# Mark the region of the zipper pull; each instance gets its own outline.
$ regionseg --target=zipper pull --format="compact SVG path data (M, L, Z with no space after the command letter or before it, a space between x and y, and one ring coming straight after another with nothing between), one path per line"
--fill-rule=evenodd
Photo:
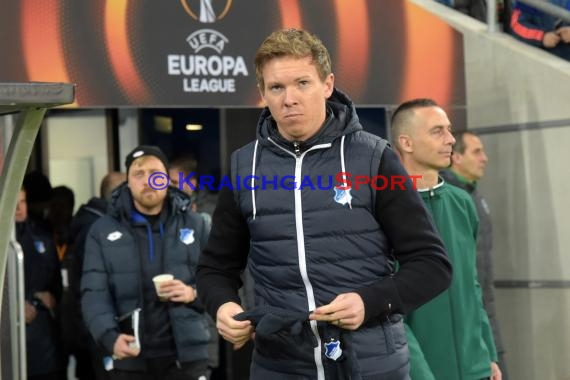
M297 157L300 157L301 153L300 148L300 143L296 141L293 142L294 152Z

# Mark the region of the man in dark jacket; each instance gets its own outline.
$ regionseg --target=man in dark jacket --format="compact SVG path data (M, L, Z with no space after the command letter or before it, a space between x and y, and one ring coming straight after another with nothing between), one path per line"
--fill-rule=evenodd
M231 167L232 186L222 186L214 214L211 235L198 267L198 292L211 315L215 316L220 334L239 349L251 338L255 326L255 348L251 370L251 379L322 379L357 378L409 379L409 357L401 315L430 300L449 285L451 270L443 245L427 212L396 156L383 139L364 132L351 101L335 87L328 52L319 39L305 31L288 28L271 34L258 49L255 61L258 85L266 107L261 114L255 141L233 153ZM238 294L241 273L247 261L254 283L256 307L244 314ZM402 188L384 190L378 176L401 179ZM350 172L345 179L340 172ZM396 259L401 266L395 270Z
M114 192L108 215L101 217L90 230L87 237L81 286L83 315L90 333L114 360L108 363L111 379L204 379L208 377L208 353L209 332L203 310L196 298L195 271L200 251L205 244L207 231L203 219L190 210L189 197L166 184L159 191L156 184L165 182L152 180L158 175L165 179L169 169L166 157L160 149L150 146L138 146L126 157L127 181ZM159 299L152 279L159 274L171 274L174 279L164 282L158 290L165 301Z
M492 246L493 237L490 210L486 201L477 188L477 181L483 177L488 160L484 147L480 139L475 133L468 131L462 131L455 135L456 142L453 146L453 151L451 168L441 172L441 176L448 182L464 190L471 195L476 207L479 223L477 242L477 269L479 282L481 286L483 295L483 303L490 322L499 359L498 363L502 373L502 380L508 380L504 356L505 351L496 314Z
M62 285L60 267L54 243L49 233L28 217L26 198L26 191L22 189L19 194L15 217L16 227L16 237L24 253L25 310L26 332L26 348L27 370L29 380L61 380L65 378L64 366L59 331L58 313L57 311L62 291Z
M63 271L67 276L67 287L64 291L62 299L62 333L65 347L67 352L76 358L76 371L75 376L80 380L87 380L94 379L103 380L108 379L108 375L103 366L103 357L91 338L83 321L81 310L81 302L80 287L87 234L93 223L105 214L107 209L107 202L111 199L111 191L126 180L126 174L118 172L111 172L106 175L101 182L100 189L100 197L93 197L87 203L82 205L72 219L70 227L68 246L62 265Z

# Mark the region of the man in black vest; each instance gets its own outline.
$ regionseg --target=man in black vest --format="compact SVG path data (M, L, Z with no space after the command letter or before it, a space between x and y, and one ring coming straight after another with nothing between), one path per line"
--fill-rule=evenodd
M230 176L232 184L221 188L208 244L201 257L198 269L198 293L212 316L216 317L218 332L238 349L250 339L255 327L255 348L251 370L251 379L283 379L296 378L317 379L349 377L356 378L409 379L409 362L406 338L401 315L428 301L450 285L451 270L443 245L423 204L397 157L383 139L364 132L350 98L335 88L328 51L318 38L303 30L287 29L272 33L258 49L255 60L258 86L266 107L260 116L256 140L233 153ZM244 314L238 294L240 275L247 263L254 281L256 307ZM398 180L402 185L381 190L384 181Z

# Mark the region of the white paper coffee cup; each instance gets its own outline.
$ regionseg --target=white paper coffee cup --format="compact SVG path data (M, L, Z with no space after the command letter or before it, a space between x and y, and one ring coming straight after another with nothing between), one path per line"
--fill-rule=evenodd
M167 281L170 281L174 279L174 276L170 274L163 274L153 277L153 284L154 282L156 292L158 296L161 301L166 301L167 299L166 294L161 293L160 288L161 284Z

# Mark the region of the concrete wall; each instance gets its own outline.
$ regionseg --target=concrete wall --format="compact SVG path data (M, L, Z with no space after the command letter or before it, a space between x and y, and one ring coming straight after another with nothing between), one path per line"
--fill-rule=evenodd
M490 161L485 178L480 182L480 189L487 198L493 216L495 277L498 281L497 298L498 314L508 352L507 357L511 380L570 379L570 220L570 179L568 165L570 158L570 64L541 50L525 45L502 33L487 33L486 25L429 0L411 0L430 12L435 13L463 34L466 70L468 127L481 133Z
M52 186L64 185L69 187L75 192L75 210L93 196L99 196L99 182L108 173L109 169L106 122L103 109L95 111L85 111L78 115L62 116L52 116L46 119L45 134L47 138L47 160L49 164L49 178Z

